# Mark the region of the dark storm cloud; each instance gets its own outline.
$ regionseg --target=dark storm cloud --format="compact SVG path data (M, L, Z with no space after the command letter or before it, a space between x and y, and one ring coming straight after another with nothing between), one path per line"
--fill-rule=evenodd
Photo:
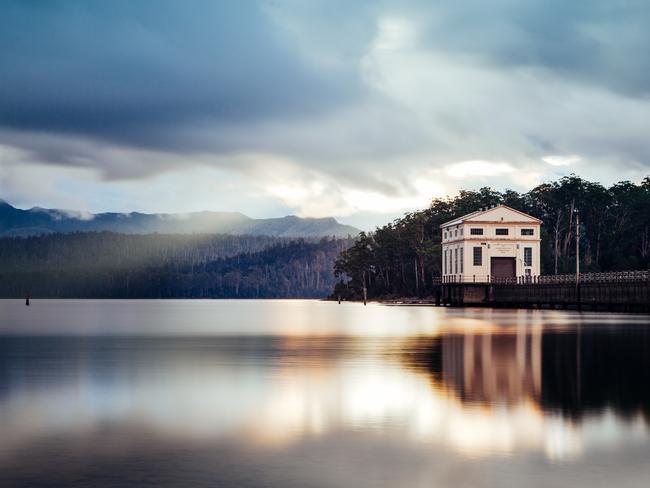
M194 124L244 124L251 121L277 117L289 119L298 115L319 113L351 96L358 88L347 72L319 72L320 68L298 58L295 47L275 31L266 10L274 8L263 3L234 1L189 0L179 1L41 1L3 1L0 19L0 124L6 128L98 136L129 144L162 147L174 146L174 130Z
M189 150L211 144L189 135L194 127L244 126L266 120L312 117L365 96L355 66L374 34L373 23L383 15L406 15L420 20L431 48L466 55L485 63L505 66L536 66L635 96L650 93L650 28L650 9L644 1L516 1L508 0L455 2L361 2L350 5L326 2L258 2L194 0L126 1L38 1L10 0L3 2L0 18L0 126L17 130L88 135L134 146ZM284 35L270 18L299 17L300 36ZM299 54L300 48L323 50L345 63L324 64ZM233 149L216 135L212 140L212 150Z
M469 56L487 63L503 67L534 66L550 70L558 75L577 79L588 85L595 84L633 96L650 95L650 57L648 53L650 45L650 6L646 0L495 0L487 2L482 0L448 1L433 4L419 1L407 1L399 10L404 12L420 10L425 13L419 17L427 26L430 47Z
M103 208L117 182L155 186L154 180L176 170L198 180L204 167L230 173L236 181L296 209L309 208L318 198L342 202L338 209L374 211L380 203L396 201L390 212L404 209L415 193L426 202L432 193L486 184L524 189L565 171L605 182L645 177L649 169L650 83L650 4L645 0L447 0L432 2L428 0L223 0L5 0L0 3L0 191L23 195L26 202L42 191L21 192L33 180L22 166L48 167L49 174L85 175L107 185L92 194L95 209ZM67 187L82 187L81 176L66 176ZM468 165L479 164L482 172L468 171ZM206 201L219 198L206 190ZM155 201L142 207L155 210Z

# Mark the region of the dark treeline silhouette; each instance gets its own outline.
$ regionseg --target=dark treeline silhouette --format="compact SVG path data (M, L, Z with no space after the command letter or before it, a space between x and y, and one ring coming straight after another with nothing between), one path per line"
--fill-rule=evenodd
M33 297L62 298L70 297L87 298L267 298L324 297L334 286L333 264L336 256L354 241L347 239L294 240L262 236L201 235L129 235L106 232L91 233L53 234L35 237L0 238L0 297L23 297L29 292Z
M575 209L580 212L581 234L580 246L581 268L584 272L645 269L650 266L650 177L646 177L640 184L621 182L608 188L572 175L554 182L541 184L523 195L511 190L499 192L487 187L476 191L462 191L454 198L434 199L429 208L411 213L370 233L361 233L353 246L341 253L335 264L335 274L339 279L332 295L360 299L365 279L369 297L429 295L433 292L435 279L441 275L441 245L440 224L479 209L504 204L543 220L541 256L542 274L554 274L572 272L575 268Z
M567 415L578 416L586 411L614 408L617 413L628 416L633 416L640 410L650 422L650 390L646 385L650 384L650 331L645 327L636 327L632 325L607 329L594 329L587 332L544 334L542 357L542 404L547 408L561 411Z

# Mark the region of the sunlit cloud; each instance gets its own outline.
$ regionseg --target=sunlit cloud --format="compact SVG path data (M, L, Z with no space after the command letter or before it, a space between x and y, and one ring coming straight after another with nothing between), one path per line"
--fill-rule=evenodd
M477 160L465 161L447 166L444 171L453 178L463 179L468 177L485 176L495 176L508 173L513 173L516 169L508 163Z
M382 18L378 23L378 33L373 45L373 49L384 50L398 50L410 47L415 40L415 35L413 23L407 19L401 18L389 18Z
M581 161L581 157L577 155L564 156L556 155L550 155L552 156L541 157L542 161L552 166L569 166Z

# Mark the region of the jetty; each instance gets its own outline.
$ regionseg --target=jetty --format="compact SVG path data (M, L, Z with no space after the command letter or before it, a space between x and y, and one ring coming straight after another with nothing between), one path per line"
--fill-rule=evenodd
M592 273L560 275L522 276L511 278L505 278L486 276L474 277L444 277L439 281L436 297L436 305L449 306L483 306L513 308L539 308L613 311L650 313L650 270Z

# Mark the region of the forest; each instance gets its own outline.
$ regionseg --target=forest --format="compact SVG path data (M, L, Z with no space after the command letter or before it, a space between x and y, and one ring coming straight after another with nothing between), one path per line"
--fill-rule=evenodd
M427 209L410 213L370 233L360 233L354 245L342 252L335 262L335 274L338 279L331 297L340 296L345 299L361 298L365 276L368 296L372 298L395 296L424 296L432 294L435 280L441 275L441 245L440 224L479 209L503 204L542 219L541 244L542 275L572 272L575 268L576 209L580 216L580 264L583 271L614 271L646 269L650 266L650 176L638 184L627 181L617 183L608 188L598 183L587 181L572 174L556 181L542 184L525 193L508 190L501 192L485 187L477 191L461 191L457 196L433 200Z
M575 209L580 213L580 259L583 272L647 269L650 265L650 176L640 183L620 182L608 188L573 175L536 187L526 193L485 188L475 191L461 191L457 196L433 200L427 209L410 213L369 233L362 232L355 238L298 239L264 236L237 236L222 234L124 234L110 232L84 232L0 238L0 297L39 297L62 298L277 298L339 297L352 300L361 297L365 277L369 298L397 296L426 296L433 293L436 279L440 276L441 248L440 224L480 208L504 204L542 219L542 274L570 273L575 267Z
M36 298L301 298L326 296L334 286L333 263L338 254L352 244L354 239L293 239L263 236L244 236L197 234L160 234L132 235L107 232L83 232L79 233L5 238L0 238L0 297L23 297L28 294Z

